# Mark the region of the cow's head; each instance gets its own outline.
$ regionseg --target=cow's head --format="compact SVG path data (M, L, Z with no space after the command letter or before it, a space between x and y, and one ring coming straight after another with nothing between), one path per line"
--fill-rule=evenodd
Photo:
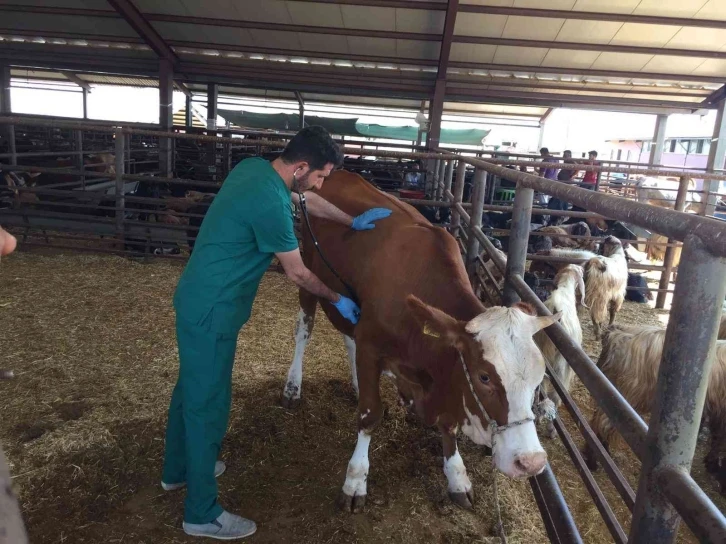
M468 322L460 321L410 295L408 299L409 307L425 334L432 336L432 340L456 348L463 358L471 380L470 386L460 362L456 362L452 394L461 395L464 415L459 423L464 433L476 443L492 447L491 430L473 395L476 395L491 419L501 426L507 425L534 417L532 409L535 391L544 378L545 361L533 338L534 334L559 319L559 315L538 317L532 307L526 304L517 304L511 308L493 307ZM547 457L539 441L533 420L522 424L514 425L500 431L493 444L493 461L498 470L511 477L527 477L538 474L543 470Z

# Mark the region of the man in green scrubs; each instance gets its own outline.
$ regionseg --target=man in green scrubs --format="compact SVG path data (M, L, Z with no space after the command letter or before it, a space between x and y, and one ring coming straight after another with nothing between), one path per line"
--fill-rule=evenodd
M344 317L356 324L360 310L353 301L329 289L303 263L293 228L292 200L298 202L298 193L321 187L324 180L343 159L339 148L323 127L307 127L294 136L279 157L271 162L258 157L242 160L228 176L205 216L192 254L178 284L174 298L180 365L179 377L170 403L162 486L166 491L187 487L183 528L187 534L222 539L242 538L256 532L255 522L225 511L218 502L216 478L226 469L224 463L217 460L228 423L231 399L231 378L238 333L249 318L258 286L273 257L277 256L289 278L299 286L320 297L331 301ZM358 231L374 228L374 222L391 214L389 209L372 209L354 218L311 192L306 198L309 214L343 223Z

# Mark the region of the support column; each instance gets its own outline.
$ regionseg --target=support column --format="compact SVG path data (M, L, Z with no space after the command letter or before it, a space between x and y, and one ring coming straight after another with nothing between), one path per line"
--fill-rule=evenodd
M166 132L171 132L173 125L173 69L170 61L163 59L160 62L159 93L160 91L160 114L159 118L160 130ZM167 177L171 177L173 172L173 163L172 142L172 138L160 138L159 143L159 166L162 176Z
M504 305L511 306L520 299L510 280L513 275L524 276L532 212L534 192L532 188L525 188L518 184L514 198L512 222L510 230L509 248L507 262L503 295L502 299Z
M724 168L724 162L726 158L726 119L724 115L724 108L726 103L726 99L719 102L707 164L707 172L713 172ZM714 193L718 193L720 188L721 182L717 180L704 180L703 187L702 204L700 212L701 215L714 215L716 207L716 202L718 198Z
M217 84L209 83L207 91L207 129L214 131L217 127L217 116L218 94L218 88Z
M643 459L640 479L628 543L650 543L669 544L675 542L681 518L665 496L657 481L659 470L668 467L682 468L688 474L693 460L712 364L726 286L723 279L726 275L726 260L712 255L697 236L689 235L684 240L683 252L669 322L667 327L656 391Z
M87 87L82 88L83 111L83 119L88 119L88 96L89 92Z
M482 169L476 168L473 181L472 194L472 205L470 211L470 221L468 234L466 259L467 269L470 278L473 278L476 272L476 259L480 251L480 245L478 239L474 233L476 229L480 229L482 224L482 219L484 199L486 193L485 180L486 172Z
M537 149L538 150L542 148L543 146L543 142L545 126L544 122L543 121L540 125L538 138Z
M433 150L439 147L440 143L441 123L443 112L443 104L445 95L446 83L445 79L439 77L436 81L433 99L431 103L429 114L429 129L427 133L427 141L426 145L429 150Z
M10 66L6 65L0 65L0 115L9 115L12 113L10 88L11 84ZM9 151L11 154L10 164L17 165L17 161L14 125L8 125L3 129L3 135L9 143Z
M461 204L463 199L463 193L465 184L466 164L463 160L459 160L457 164L456 173L456 180L455 180L453 193L454 199L453 201L455 205L452 209L450 232L454 237L458 237L461 223L461 216L457 207L456 204Z
M193 125L192 101L192 97L187 95L186 97L185 110L185 127L188 129L192 127Z
M650 152L649 165L651 167L662 164L662 156L664 149L665 138L668 115L661 114L657 115L653 139Z
M296 91L295 94L299 104L299 129L302 130L305 125L304 116L305 114L304 101L301 93Z

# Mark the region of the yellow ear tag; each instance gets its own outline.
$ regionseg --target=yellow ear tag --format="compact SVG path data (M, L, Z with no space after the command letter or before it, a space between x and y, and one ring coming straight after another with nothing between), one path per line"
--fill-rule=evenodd
M436 338L440 338L440 334L430 328L428 323L427 321L424 325L423 334Z

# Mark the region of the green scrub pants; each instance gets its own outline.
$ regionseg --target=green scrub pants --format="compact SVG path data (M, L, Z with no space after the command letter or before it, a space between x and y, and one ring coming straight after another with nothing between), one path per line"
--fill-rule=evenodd
M203 524L214 521L224 510L217 502L218 490L214 472L215 465L228 424L231 401L231 377L238 333L217 333L187 322L177 316L176 326L180 363L179 377L173 392L169 409L164 462L162 480L167 483L187 482L184 521L193 524Z

